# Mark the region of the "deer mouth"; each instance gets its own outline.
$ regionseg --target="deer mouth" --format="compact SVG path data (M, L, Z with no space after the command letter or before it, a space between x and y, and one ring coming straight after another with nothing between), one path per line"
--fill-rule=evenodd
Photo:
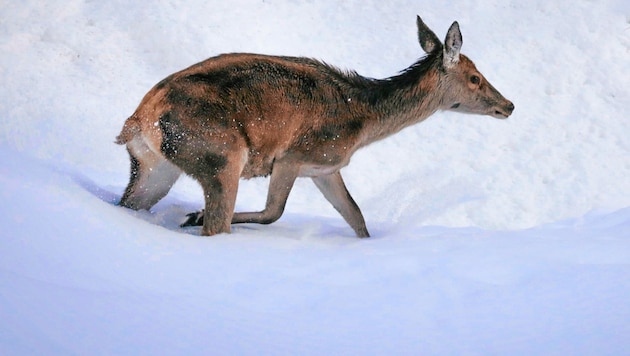
M491 114L492 117L499 119L507 119L509 116L509 114L507 114L501 111L497 110L495 110L494 113Z
M504 107L498 108L494 108L493 112L489 114L495 118L502 119L507 119L512 113L514 109L514 105L511 102Z

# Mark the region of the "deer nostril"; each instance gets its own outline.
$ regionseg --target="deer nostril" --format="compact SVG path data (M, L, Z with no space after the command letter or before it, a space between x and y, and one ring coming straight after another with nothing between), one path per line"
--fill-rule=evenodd
M513 103L511 101L507 107L507 109L511 112L513 111L515 107Z

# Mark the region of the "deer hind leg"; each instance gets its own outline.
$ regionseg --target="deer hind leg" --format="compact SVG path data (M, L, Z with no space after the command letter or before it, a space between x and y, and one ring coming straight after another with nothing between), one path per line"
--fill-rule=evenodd
M194 178L196 178L200 183L204 192L205 206L203 212L203 222L202 235L210 236L220 233L229 233L231 230L231 224L235 203L240 175L244 166L246 152L233 151L223 154L205 153L198 162L192 173Z
M201 223L189 224L184 223L180 226L192 226L202 225L201 234L208 236L224 233L229 233L238 189L238 183L247 159L247 150L224 150L219 152L209 149L203 151L189 150L189 146L182 146L182 149L173 151L170 158L189 175L198 181L203 190L205 206L201 212L193 214L202 216L195 219ZM200 147L193 142L192 147Z
M315 184L325 197L342 216L345 220L353 229L358 237L370 237L362 214L358 206L349 193L344 183L340 171L329 175L314 177L312 178Z
M284 210L288 196L298 175L298 167L291 164L276 162L273 166L265 208L259 212L239 212L234 214L231 220L232 224L243 223L250 223L269 224L278 220L282 214ZM180 226L195 226L204 225L206 217L206 209L198 212L194 212L187 215L187 220Z
M149 209L165 196L182 173L180 169L168 161L160 154L153 152L146 144L141 137L137 136L127 143L127 149L130 155L131 167L130 180L120 201L119 205L136 210Z

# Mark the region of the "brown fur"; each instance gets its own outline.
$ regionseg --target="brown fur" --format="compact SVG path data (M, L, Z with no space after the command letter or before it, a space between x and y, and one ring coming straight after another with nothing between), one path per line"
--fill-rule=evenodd
M191 224L203 224L202 234L209 235L230 231L230 224L246 222L269 223L280 218L293 183L298 176L311 177L324 195L361 237L369 236L362 214L343 183L339 170L348 164L351 156L357 149L425 119L438 110L454 110L505 118L511 114L514 106L486 81L467 57L460 55L461 37L457 23L450 27L444 46L418 16L418 33L421 45L429 54L398 75L384 80L369 79L352 72L344 72L313 59L245 54L226 54L211 58L167 77L148 92L133 115L126 121L116 143L127 145L132 162L131 179L119 204L136 209L148 209L166 194L182 172L198 180L204 190L205 210L198 215L192 214ZM261 212L233 213L239 178L267 176L271 176L266 208Z

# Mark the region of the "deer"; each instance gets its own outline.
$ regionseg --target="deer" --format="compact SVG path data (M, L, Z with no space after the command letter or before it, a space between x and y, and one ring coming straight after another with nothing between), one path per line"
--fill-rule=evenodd
M299 177L308 177L360 238L370 236L361 210L350 194L340 172L357 150L423 121L436 112L445 110L507 119L512 113L515 105L501 95L476 68L475 64L461 52L462 37L458 21L452 22L443 44L418 15L417 33L420 46L426 54L413 64L392 77L381 79L364 77L354 71L342 70L313 58L240 53L223 54L205 60L173 74L158 82L144 97L135 111L125 122L115 142L126 146L131 162L130 180L119 202L120 206L136 210L148 210L166 195L181 175L185 173L200 183L204 196L204 210L188 214L181 226L202 226L200 235L231 233L231 224L248 223L271 224L281 217L294 182ZM270 176L265 208L256 212L234 212L239 180Z

